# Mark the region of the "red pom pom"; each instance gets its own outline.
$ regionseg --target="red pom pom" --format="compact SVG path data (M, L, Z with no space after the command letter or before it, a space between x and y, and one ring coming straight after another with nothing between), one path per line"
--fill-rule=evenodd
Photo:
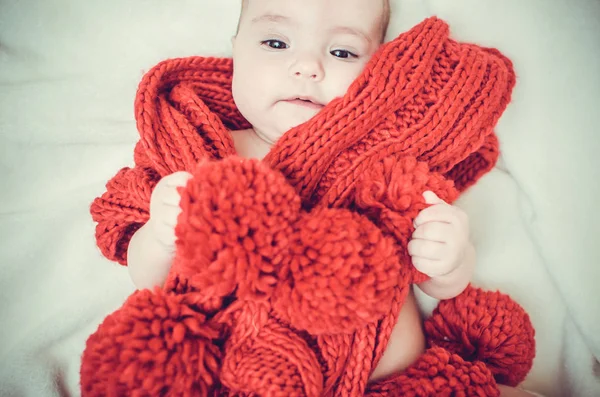
M489 367L498 383L511 386L515 386L522 382L531 368L535 354L534 330L528 315L517 303L504 294L469 287L462 294L451 300L442 301L429 319L425 323L425 330L430 345L443 347L469 361L482 361Z
M447 202L452 202L457 198L458 194L451 181L446 179L443 175L429 171L428 163L420 162L411 157L388 157L376 163L367 171L363 174L356 187L355 200L355 205L364 210L366 214L375 219L379 219L379 214L384 210L389 210L410 218L416 217L421 210L427 207L422 194L428 190L435 192L440 198Z
M219 336L219 330L207 323L204 316L182 303L183 296L170 295L157 288L154 293L148 290L137 291L131 295L121 309L107 317L94 334L88 339L82 360L81 373L81 388L83 396L122 396L127 395L152 396L165 395L206 396L215 384L220 363L220 351L211 341Z
M287 248L287 240L291 230L290 224L298 219L300 208L300 198L279 172L271 170L263 163L253 160L242 160L234 156L217 162L207 162L200 165L182 193L181 202L182 212L179 217L176 232L178 238L176 257L171 272L189 280L191 286L200 291L209 291L212 296L227 296L235 292L237 297L251 296L262 297L271 293L277 280L277 268L282 254Z
M369 386L365 396L369 397L384 396L422 397L437 396L476 396L497 397L500 393L490 370L481 362L473 363L467 362L457 355L451 353L442 348L435 347L428 350L410 367L400 374Z
M399 266L396 247L393 239L383 236L380 230L364 217L346 210L320 209L314 211L297 224L298 230L290 239L291 261L289 265L289 280L279 285L272 299L274 310L281 319L297 329L305 330L314 335L340 333L350 333L382 317L390 311L394 290L398 286Z

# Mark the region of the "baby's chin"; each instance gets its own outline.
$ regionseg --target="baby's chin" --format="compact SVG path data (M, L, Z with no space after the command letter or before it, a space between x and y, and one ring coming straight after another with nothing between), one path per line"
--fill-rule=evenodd
M257 125L254 126L255 130L260 131L260 135L261 135L272 144L276 143L280 139L289 131L294 128L304 123L305 121L301 122L285 123L278 123L278 125L273 125L267 126L265 125L261 128Z
M303 124L310 120L321 111L318 109L278 109L278 111L271 113L269 118L264 117L255 121L257 123L252 123L253 120L249 120L263 135L266 138L273 143L277 141L282 137L290 130Z
M291 129L301 125L309 121L319 113L319 110L313 109L306 109L306 110L288 115L288 117L285 117L280 124L278 129L282 135Z

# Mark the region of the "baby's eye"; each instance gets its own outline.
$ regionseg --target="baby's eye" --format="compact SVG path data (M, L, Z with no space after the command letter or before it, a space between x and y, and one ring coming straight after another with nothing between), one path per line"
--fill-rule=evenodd
M349 51L345 50L334 50L330 52L332 55L338 58L344 59L353 58L357 58L359 57L355 54Z
M289 46L284 42L283 41L270 39L271 40L265 40L260 43L263 45L265 45L273 49L280 50L289 48Z

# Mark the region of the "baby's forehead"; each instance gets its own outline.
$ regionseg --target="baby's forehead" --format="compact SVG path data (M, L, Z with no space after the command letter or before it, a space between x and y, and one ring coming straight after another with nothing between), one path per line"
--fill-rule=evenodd
M381 24L384 19L384 1L379 0L255 0L243 0L242 17L246 19L246 23L257 24L277 23L291 25L297 28L319 27L323 29L335 27L358 29L369 35L376 34L381 31Z

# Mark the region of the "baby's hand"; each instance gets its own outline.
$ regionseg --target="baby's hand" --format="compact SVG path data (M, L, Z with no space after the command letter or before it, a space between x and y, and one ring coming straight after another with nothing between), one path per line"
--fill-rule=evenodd
M181 211L180 205L180 195L176 188L183 187L192 176L189 172L179 171L162 178L155 187L152 193L150 203L150 216L149 225L156 240L168 250L174 252L176 239L175 230L178 216Z
M470 246L468 217L460 208L447 204L431 191L427 191L423 195L427 204L431 204L431 206L421 211L414 221L415 230L408 245L408 251L412 258L413 264L417 270L433 278L447 275L459 268L465 259L468 248Z

